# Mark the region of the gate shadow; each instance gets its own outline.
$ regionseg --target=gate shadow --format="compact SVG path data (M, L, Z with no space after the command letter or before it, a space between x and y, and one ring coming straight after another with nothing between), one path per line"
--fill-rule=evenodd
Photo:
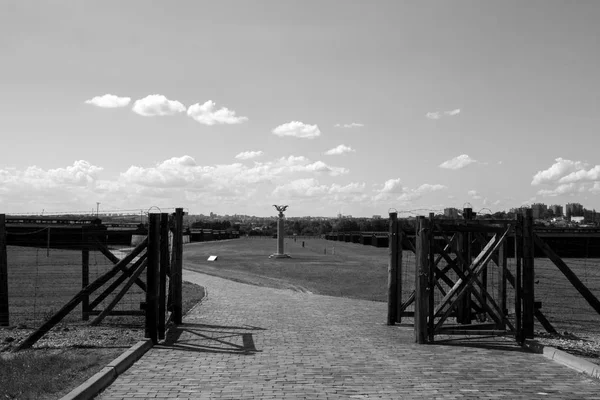
M509 339L508 337L503 338L496 336L477 336L473 335L471 336L455 336L447 338L438 338L432 343L429 345L434 345L458 347L471 348L477 348L491 350L499 350L504 351L529 353L529 351L520 346L515 340L514 338Z
M203 353L218 353L251 355L261 351L256 348L252 331L263 331L267 329L248 325L244 326L228 326L191 323L187 323L170 327L163 342L155 346L155 348L167 348L173 350L185 351Z

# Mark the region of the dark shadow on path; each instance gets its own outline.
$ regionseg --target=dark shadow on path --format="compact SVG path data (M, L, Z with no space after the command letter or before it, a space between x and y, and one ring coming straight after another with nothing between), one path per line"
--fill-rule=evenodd
M520 346L513 338L502 338L495 336L469 336L465 337L461 336L462 337L453 337L441 339L442 338L436 338L435 342L430 345L436 345L471 348L476 348L490 350L496 350L516 352L529 353L529 351Z
M164 342L154 347L157 348L166 348L174 350L186 351L204 353L225 353L232 354L251 355L259 351L255 346L254 342L253 331L263 331L267 329L248 325L246 326L232 326L214 325L193 323L191 324L184 324L170 327Z

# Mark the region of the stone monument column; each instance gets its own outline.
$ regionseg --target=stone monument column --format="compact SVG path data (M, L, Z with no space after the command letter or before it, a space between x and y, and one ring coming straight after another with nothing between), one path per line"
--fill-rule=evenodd
M277 237L278 242L277 245L277 253L270 255L269 258L290 258L290 256L284 252L284 242L285 234L284 219L285 217L283 213L287 208L289 206L280 206L274 205L278 212Z

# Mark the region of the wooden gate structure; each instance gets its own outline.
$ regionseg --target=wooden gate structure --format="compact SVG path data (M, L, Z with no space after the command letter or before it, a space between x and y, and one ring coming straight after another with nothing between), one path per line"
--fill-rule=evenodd
M169 321L180 325L182 321L182 265L183 243L183 208L177 208L174 214L161 213L149 214L148 236L129 253L121 259L115 256L106 245L106 231L93 226L84 226L74 235L70 231L68 243L71 249L82 250L82 289L76 295L18 346L15 350L28 349L81 303L82 320L89 320L89 316L95 316L90 325L99 325L107 315L145 315L145 337L149 338L155 343L164 337ZM0 216L0 325L9 325L7 260L6 255L7 233L4 214ZM99 251L114 264L112 268L90 283L89 278L89 257L91 249ZM138 310L114 310L116 306L134 284L145 292L145 300ZM60 248L65 248L66 241L61 242L58 238L53 243ZM98 309L99 305L105 300L111 298L105 309ZM144 282L143 275L145 270L146 274ZM60 231L60 227L53 230ZM96 294L102 288L101 292Z
M600 302L543 239L534 230L531 209L511 220L475 219L471 209L465 208L462 220L436 219L431 213L428 218L421 216L413 221L411 227L399 223L396 213L390 213L388 287L388 307L387 324L392 325L401 321L402 317L414 317L415 342L420 343L434 342L436 335L482 335L513 336L520 343L526 338L533 338L535 317L548 332L556 332L541 310L541 303L534 300L534 258L545 256L553 262L596 312L600 315ZM414 252L416 262L414 268L414 292L406 299L402 299L403 249ZM510 256L514 261L515 266L514 275L507 267L507 260ZM514 299L507 299L508 285L514 287ZM514 305L514 319L510 320L508 309ZM414 312L405 311L410 305L414 305ZM455 323L450 322L451 317L455 318Z

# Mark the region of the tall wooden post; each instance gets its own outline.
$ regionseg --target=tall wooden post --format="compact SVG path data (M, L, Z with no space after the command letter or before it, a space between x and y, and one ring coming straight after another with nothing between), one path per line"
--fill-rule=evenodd
M389 212L389 252L388 275L388 304L387 325L392 325L396 322L398 311L398 244L397 239L398 227L397 212Z
M523 332L524 338L533 338L534 334L534 283L535 279L534 270L534 254L533 231L533 214L531 209L526 209L523 227Z
M523 216L519 214L516 216L517 222L515 228L515 258L516 262L515 279L515 319L516 339L519 343L523 342L522 321L522 255L523 251L522 247L523 239L522 241L523 229Z
M436 271L434 247L433 244L435 239L434 230L435 223L434 218L434 213L430 213L428 223L429 227L428 234L429 251L428 253L429 259L428 261L429 265L428 274L428 308L427 312L428 318L428 326L427 324L428 338L429 342L434 342L434 327L435 319L434 321L435 309L435 287Z
M8 279L7 245L5 220L6 222L5 214L0 214L0 326L9 326L9 312Z
M472 234L469 232L464 232L459 235L457 250L461 252L465 263L460 263L460 268L463 274L468 274L468 270L472 259L472 248L471 250ZM456 319L459 324L471 324L471 288L468 288L462 299L458 301L456 312ZM463 208L463 216L466 222L473 219L472 208Z
M82 289L89 285L89 260L90 252L88 247L85 247L82 251ZM84 295L82 301L82 320L86 321L89 320L89 295Z
M166 318L166 284L167 270L169 266L169 217L168 213L160 213L160 263L159 270L158 313L158 339L161 340L165 338Z
M175 230L173 238L174 264L171 267L171 278L173 281L173 322L176 324L182 324L182 276L183 242L183 208L177 208L175 215Z
M501 244L498 250L498 266L497 279L498 283L497 290L497 297L502 314L502 325L498 324L497 329L505 329L508 310L507 309L507 298L506 294L507 286L506 274L507 262L507 250L506 241Z
M428 286L429 264L429 227L428 220L422 216L418 216L417 220L415 240L416 248L416 262L415 285L415 309L414 318L415 342L422 344L427 342L428 336L427 332L429 295L427 290Z
M158 343L157 329L158 299L158 284L160 257L160 214L149 214L149 218L147 260L147 281L145 318L145 337L151 339L153 343Z

